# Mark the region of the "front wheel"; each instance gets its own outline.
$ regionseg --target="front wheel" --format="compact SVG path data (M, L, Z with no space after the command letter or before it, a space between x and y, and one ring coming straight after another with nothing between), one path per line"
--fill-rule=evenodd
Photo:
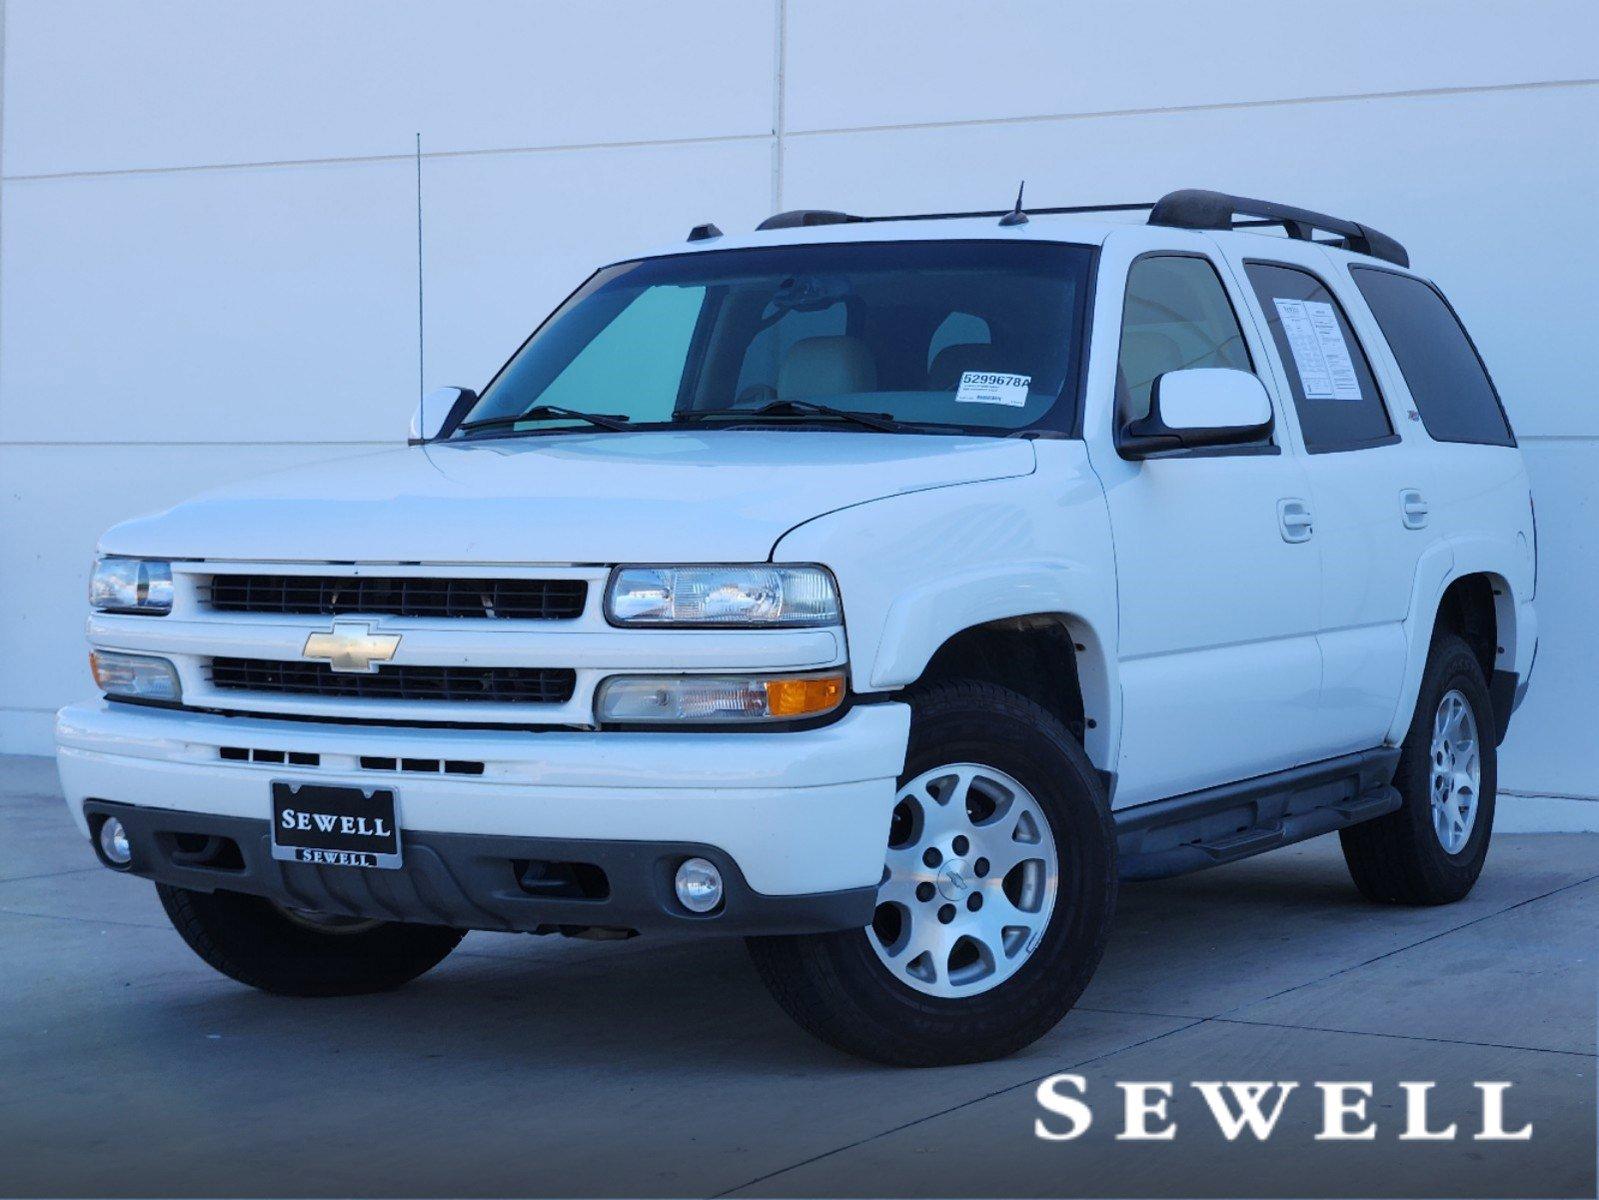
M928 1066L988 1060L1010 1054L1048 1032L1074 1004L1098 964L1111 923L1117 887L1114 831L1101 782L1079 744L1056 718L1034 702L995 685L951 681L915 693L910 743L889 832L885 869L873 921L868 928L837 933L750 939L750 950L763 980L783 1008L806 1030L843 1051L895 1065Z

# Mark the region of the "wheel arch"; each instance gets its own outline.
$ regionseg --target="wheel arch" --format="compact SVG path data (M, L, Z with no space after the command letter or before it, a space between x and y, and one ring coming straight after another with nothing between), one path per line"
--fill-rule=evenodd
M1522 573L1507 549L1492 543L1457 543L1443 543L1423 558L1418 570L1410 616L1406 623L1409 657L1402 691L1386 741L1398 745L1408 730L1433 640L1440 630L1456 633L1471 646L1492 689L1497 673L1513 673L1521 660L1523 597L1518 588Z
M1111 762L1114 717L1108 651L1095 627L1079 614L1050 610L992 618L947 631L942 639L923 657L913 673L903 658L893 671L909 677L892 681L903 687L944 679L970 679L1006 687L1045 707L1074 734L1097 769L1108 770Z

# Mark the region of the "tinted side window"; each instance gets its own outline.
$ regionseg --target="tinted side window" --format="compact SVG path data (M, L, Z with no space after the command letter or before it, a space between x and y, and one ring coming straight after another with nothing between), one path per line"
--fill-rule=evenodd
M1185 368L1219 367L1253 371L1239 323L1214 267L1204 258L1160 255L1138 259L1130 269L1125 296L1118 371L1118 411L1123 422L1148 415L1152 383L1161 374Z
M1440 293L1423 281L1386 271L1354 268L1352 274L1393 353L1427 431L1434 440L1508 446L1515 444L1496 392L1468 335Z
M1394 438L1393 428L1363 351L1335 298L1315 276L1304 270L1275 264L1249 263L1245 268L1259 300L1288 379L1308 451L1314 452L1352 449L1382 444Z

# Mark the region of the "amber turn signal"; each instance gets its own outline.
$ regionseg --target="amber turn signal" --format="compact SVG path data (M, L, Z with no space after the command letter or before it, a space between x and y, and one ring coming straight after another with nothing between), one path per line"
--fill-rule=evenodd
M825 713L837 707L843 700L845 679L842 674L774 679L765 681L768 713L772 718L791 718Z

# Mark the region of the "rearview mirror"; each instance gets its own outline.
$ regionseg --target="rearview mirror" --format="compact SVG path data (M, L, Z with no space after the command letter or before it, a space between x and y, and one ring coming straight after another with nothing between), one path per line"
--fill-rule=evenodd
M1190 368L1160 374L1152 385L1149 414L1125 424L1118 437L1118 450L1124 458L1139 459L1164 451L1208 447L1249 444L1265 438L1272 431L1273 417L1270 401L1263 385L1255 374L1230 368Z
M442 387L427 393L413 412L409 425L408 444L415 445L436 438L457 404L474 402L477 397L473 390L457 387Z

